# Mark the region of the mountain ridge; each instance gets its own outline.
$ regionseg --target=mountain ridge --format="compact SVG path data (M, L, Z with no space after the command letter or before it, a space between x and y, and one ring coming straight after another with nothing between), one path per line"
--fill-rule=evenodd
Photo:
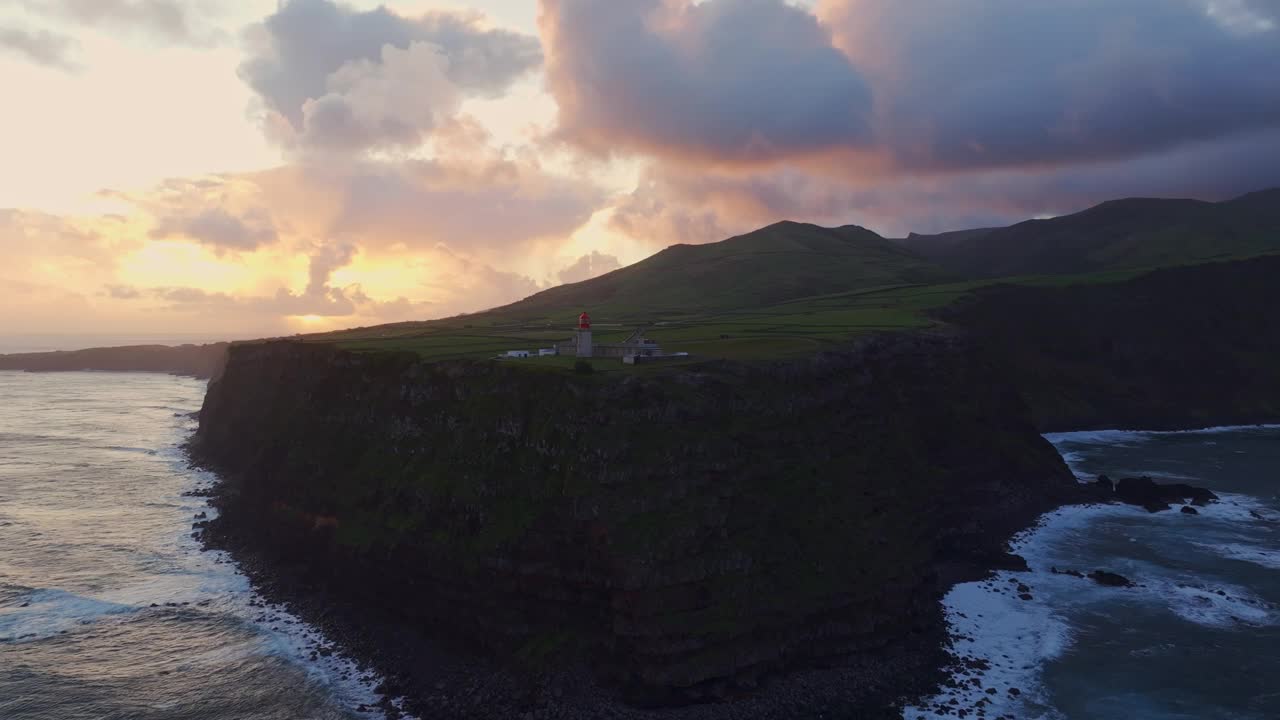
M830 228L793 221L783 221L715 243L673 245L644 260L587 281L552 288L489 312L507 312L610 305L666 311L694 308L702 310L741 305L744 288L753 288L757 294L756 301L769 304L817 294L900 283L933 282L951 279L950 275L909 250L865 228L853 225ZM815 257L824 257L821 263L809 262Z
M1280 251L1280 189L1265 189L1220 202L1198 200L1135 197L1109 200L1076 213L1045 219L1033 219L1002 228L980 229L925 235L913 234L901 241L904 246L949 270L974 278L992 278L1009 276L1074 274L1191 263Z

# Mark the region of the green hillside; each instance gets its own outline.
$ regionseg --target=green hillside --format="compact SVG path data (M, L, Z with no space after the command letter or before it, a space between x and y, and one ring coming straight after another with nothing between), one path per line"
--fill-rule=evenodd
M914 235L902 241L904 246L946 268L969 277L991 278L1022 275L1071 274L1186 264L1280 251L1280 190L1275 188L1217 204L1193 200L1127 199L1107 202L1079 213L1046 220L1032 220L1005 228L947 233L932 236Z
M914 303L894 296L903 289L927 286L954 278L901 246L861 227L823 228L808 224L784 222L714 244L673 246L644 261L588 281L553 288L516 303L477 314L435 321L366 328L309 337L313 341L336 342L355 350L409 350L435 359L489 357L507 350L544 347L570 336L579 313L586 309L593 315L596 342L620 342L641 326L671 350L716 357L762 358L810 353L857 333L926 325L928 321L911 309ZM565 364L566 357L537 360L550 368ZM617 362L600 364L612 370Z
M1224 203L1135 199L1109 202L1079 214L1003 228L964 231L892 242L855 225L832 229L788 221L714 244L673 246L642 262L589 281L554 288L508 306L456 318L357 329L306 338L359 351L408 351L436 359L492 357L507 350L545 347L569 337L581 310L591 312L597 342L619 342L641 327L668 350L689 352L698 358L769 359L805 355L836 347L867 333L925 328L938 324L936 310L995 283L1052 286L1121 283L1156 268L1280 251L1280 191L1267 191ZM564 371L572 367L573 358L555 357L522 361L530 367ZM596 360L598 371L644 372L612 360Z
M685 315L732 308L765 306L803 297L892 285L930 283L948 279L948 275L905 248L856 225L830 229L808 224L782 222L739 237L707 245L675 245L644 261L591 280L548 290L494 312L520 315L585 307L608 315Z

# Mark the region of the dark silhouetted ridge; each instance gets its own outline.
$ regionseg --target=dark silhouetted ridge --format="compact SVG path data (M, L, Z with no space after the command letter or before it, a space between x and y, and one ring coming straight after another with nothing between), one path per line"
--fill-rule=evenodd
M1027 221L1007 228L931 235L913 235L902 242L906 247L947 268L974 278L1045 274L1070 274L1176 265L1263 254L1280 250L1280 189L1259 191L1224 203L1176 199L1134 198L1109 201L1084 211L1052 219Z

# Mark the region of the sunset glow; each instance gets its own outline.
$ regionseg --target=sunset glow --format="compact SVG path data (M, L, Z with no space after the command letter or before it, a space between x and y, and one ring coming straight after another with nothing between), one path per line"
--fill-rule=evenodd
M161 0L127 16L62 0L0 6L0 64L8 89L0 167L0 330L12 332L178 332L207 320L209 332L276 333L438 317L482 309L638 261L671 244L710 242L785 218L830 225L859 224L890 236L994 224L1067 213L1122 194L1217 199L1280 182L1280 32L1268 4L1191 0L1151 3L1078 0L1060 12L1005 0L939 14L888 0L663 0L621 4L591 0L360 1L302 0L213 3ZM1041 37L1031 57L1011 66L988 49L1026 42ZM1182 29L1161 37L1135 32L1142 23ZM1062 23L1062 11L1098 22Z

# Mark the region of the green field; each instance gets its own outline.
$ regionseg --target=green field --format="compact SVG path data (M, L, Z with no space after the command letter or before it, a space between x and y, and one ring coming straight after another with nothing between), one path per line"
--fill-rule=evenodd
M891 286L802 298L764 307L720 310L706 313L679 315L641 310L617 310L603 314L591 307L595 343L619 343L641 327L668 352L690 352L690 362L720 358L748 361L793 358L840 347L855 337L872 333L921 329L939 325L931 313L981 288L1001 283L1052 286L1121 282L1153 270L1149 268L1064 276L1033 276L925 285ZM412 352L431 360L492 358L511 350L536 350L570 338L581 308L568 307L542 315L516 318L510 309L435 321L358 329L305 337L306 341L334 343L345 349L361 352ZM502 361L529 368L571 372L576 358L563 356ZM617 359L593 359L595 372L645 372L672 365L626 366Z
M953 301L974 287L974 283L889 287L804 298L761 308L728 309L703 314L663 315L641 310L603 314L591 307L596 343L621 342L640 326L668 352L687 352L699 358L766 359L807 355L843 344L855 336L868 333L929 327L935 322L925 313ZM572 336L579 308L569 308L540 317L514 320L501 311L430 322L354 330L307 337L308 341L331 342L353 351L409 351L434 360L490 358L515 349L536 350ZM572 370L572 357L551 357L506 361L526 366ZM597 370L621 369L642 370L666 365L632 368L615 359L596 359Z

